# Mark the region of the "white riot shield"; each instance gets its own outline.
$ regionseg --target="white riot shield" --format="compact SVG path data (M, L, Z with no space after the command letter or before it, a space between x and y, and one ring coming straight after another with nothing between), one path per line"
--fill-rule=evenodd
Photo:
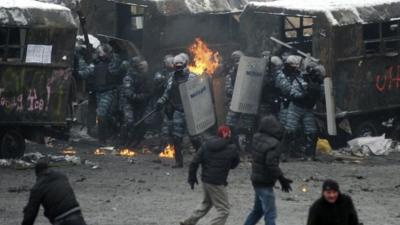
M265 69L267 64L267 60L263 58L256 58L252 57L242 56L240 61L236 78L232 100L230 105L230 109L235 112L238 112L248 114L257 114L258 112L259 104L262 91Z
M212 98L211 90L208 79L204 78L197 77L187 81L179 86L180 93L183 105L185 115L186 123L188 131L191 136L200 134L215 124L216 120Z

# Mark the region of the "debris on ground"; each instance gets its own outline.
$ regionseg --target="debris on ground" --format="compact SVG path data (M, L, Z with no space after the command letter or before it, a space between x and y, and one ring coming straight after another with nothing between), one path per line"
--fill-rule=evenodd
M332 152L332 148L328 140L326 139L324 139L318 138L317 144L316 146L316 150L319 152L326 154L330 154Z
M0 167L4 168L27 169L33 168L40 159L44 159L48 160L51 167L55 167L69 165L85 165L90 167L93 169L98 169L99 165L98 164L85 159L83 161L80 157L73 155L56 155L48 154L46 155L39 152L32 153L27 153L19 159L0 159Z
M373 137L362 137L354 139L349 141L348 144L353 155L360 157L367 157L371 155L381 156L384 155L388 155L392 152L399 152L400 149L399 144L391 139L386 138L385 135L381 135L383 136Z

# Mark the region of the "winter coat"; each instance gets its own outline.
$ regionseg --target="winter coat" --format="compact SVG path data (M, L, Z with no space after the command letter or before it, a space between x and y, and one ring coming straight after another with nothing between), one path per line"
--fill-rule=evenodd
M328 202L322 197L313 204L310 209L308 219L307 225L359 225L358 217L352 199L348 196L340 193L338 200L333 204Z
M281 144L280 140L283 136L284 130L277 119L274 118L273 120L266 121L260 125L259 132L254 135L253 140L251 147L252 153L252 172L251 177L252 183L254 187L273 187L278 179L279 177L283 175L281 170L279 167L279 162L281 150L280 149Z
M195 180L198 167L201 165L202 167L201 176L202 182L215 185L227 185L227 178L230 170L235 168L238 166L240 159L235 145L229 143L229 141L218 137L211 137L205 141L200 150L196 154L193 159L190 165L189 172L189 180Z
M22 225L33 225L41 204L43 205L44 211L44 215L49 219L51 223L54 223L55 218L72 209L79 207L79 205L75 197L72 187L71 187L67 178L64 174L57 172L53 171L49 171L39 176L38 177L37 182L31 190L28 204L24 209L24 219Z

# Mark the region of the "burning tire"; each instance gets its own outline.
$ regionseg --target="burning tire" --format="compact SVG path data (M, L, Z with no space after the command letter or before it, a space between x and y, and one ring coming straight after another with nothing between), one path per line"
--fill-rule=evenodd
M0 158L18 158L22 157L25 151L25 141L24 137L19 131L15 130L5 131L1 136L0 154Z

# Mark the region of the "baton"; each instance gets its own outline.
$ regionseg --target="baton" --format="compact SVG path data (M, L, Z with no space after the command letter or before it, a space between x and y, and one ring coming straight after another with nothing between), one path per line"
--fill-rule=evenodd
M156 112L157 112L157 109L155 109L153 110L143 117L132 126L135 127L136 127L142 123Z
M276 38L272 37L270 37L271 40L289 49L293 50L297 53L307 58L309 58L313 61L315 62L319 62L320 60L313 57L311 55L304 52L288 44L281 41Z

